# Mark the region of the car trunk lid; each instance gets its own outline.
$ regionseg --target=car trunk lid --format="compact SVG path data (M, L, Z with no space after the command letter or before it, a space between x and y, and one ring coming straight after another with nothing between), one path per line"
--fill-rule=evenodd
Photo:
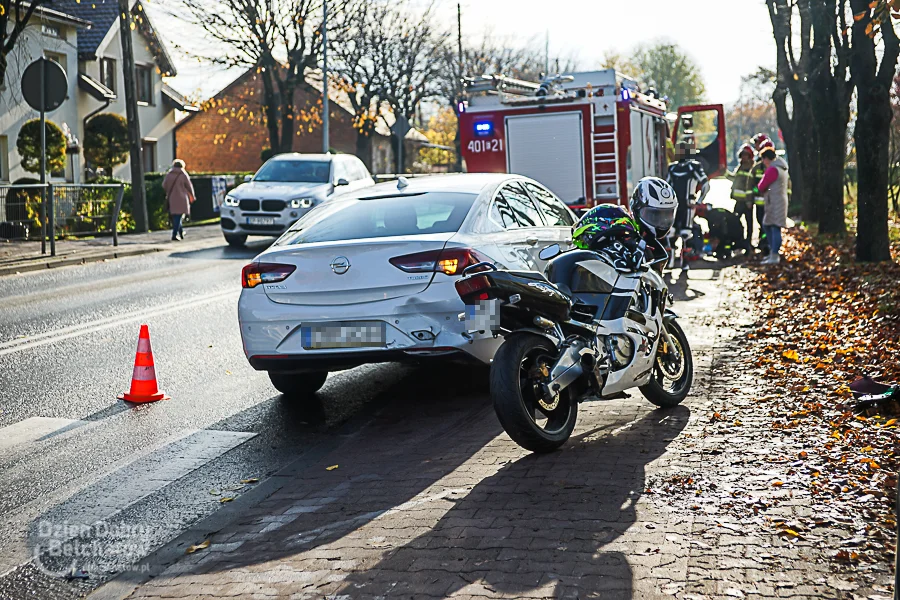
M281 283L263 285L268 299L281 304L316 305L322 306L354 304L386 300L418 294L426 290L434 277L434 273L412 273L404 271L390 263L391 258L421 252L442 250L454 234L444 233L303 244L274 248L260 257L259 262L295 265L296 270Z

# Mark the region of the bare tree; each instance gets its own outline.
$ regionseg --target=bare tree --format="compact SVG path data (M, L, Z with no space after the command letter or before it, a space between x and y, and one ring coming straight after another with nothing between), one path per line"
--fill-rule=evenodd
M297 92L305 83L308 72L316 68L321 58L322 36L323 0L181 0L191 21L202 27L212 40L228 49L224 55L202 57L211 62L226 66L258 69L263 85L262 109L273 153L292 151L298 119L310 120L310 115L302 114L306 109L297 103ZM346 22L342 18L335 18L328 21L328 35L330 39L339 39ZM329 14L341 15L350 0L329 0Z
M803 218L807 221L818 221L817 206L819 191L817 140L808 88L808 77L811 59L812 18L809 12L809 0L766 0L776 43L776 87L773 95L779 126L784 137L790 166L794 197L799 197L803 212ZM799 40L799 51L795 50L795 40Z
M435 18L433 2L423 10L419 9L409 0L381 4L380 27L382 36L379 44L373 50L373 67L382 74L383 80L379 85L379 95L394 115L412 121L423 102L438 97L441 91L440 81L443 69L442 56L444 56L448 34L440 28ZM403 172L403 165L397 164L398 172ZM399 146L404 141L395 139L394 143Z
M46 0L0 0L0 87L4 87L8 65L8 57L13 51L22 33L25 29L36 9L44 4Z
M345 15L346 21L345 34L340 44L336 44L332 54L334 61L331 70L332 82L346 94L353 111L353 123L357 133L356 154L371 170L372 162L372 137L376 129L377 121L381 115L384 75L376 66L375 57L379 48L385 41L385 33L381 27L381 20L388 9L386 5L364 2L348 9Z

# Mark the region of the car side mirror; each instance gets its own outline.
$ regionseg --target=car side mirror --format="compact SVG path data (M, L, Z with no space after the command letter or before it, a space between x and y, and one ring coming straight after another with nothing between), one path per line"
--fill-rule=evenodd
M542 260L549 260L561 254L563 252L558 244L553 244L542 249L539 254L539 258Z
M251 175L245 175L243 180L245 183L248 182L252 181L253 176Z
M349 185L349 181L348 180L344 178L339 178L335 184L335 186L345 186Z

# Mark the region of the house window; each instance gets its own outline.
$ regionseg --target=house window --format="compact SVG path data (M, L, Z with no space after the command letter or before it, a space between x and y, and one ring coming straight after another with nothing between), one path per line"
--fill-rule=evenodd
M0 181L9 181L8 160L8 155L9 149L7 136L0 136Z
M50 52L45 51L44 54L46 58L60 65L68 76L67 62L67 58L65 54Z
M156 140L142 140L141 153L143 169L144 173L148 173L155 172L157 163L156 158L157 144Z
M137 98L139 102L143 102L151 105L153 104L152 89L153 91L152 71L150 67L140 66L136 68L137 88Z
M42 33L46 36L61 39L66 39L62 29L60 27L51 25L45 23L41 25Z
M117 89L116 81L117 83L116 61L111 58L102 58L100 61L100 82L105 86L115 93Z

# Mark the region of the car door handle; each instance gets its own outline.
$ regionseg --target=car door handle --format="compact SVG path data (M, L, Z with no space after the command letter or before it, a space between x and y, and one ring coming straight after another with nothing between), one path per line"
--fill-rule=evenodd
M538 238L534 237L529 237L525 240L528 245L532 246L536 246L539 242Z

